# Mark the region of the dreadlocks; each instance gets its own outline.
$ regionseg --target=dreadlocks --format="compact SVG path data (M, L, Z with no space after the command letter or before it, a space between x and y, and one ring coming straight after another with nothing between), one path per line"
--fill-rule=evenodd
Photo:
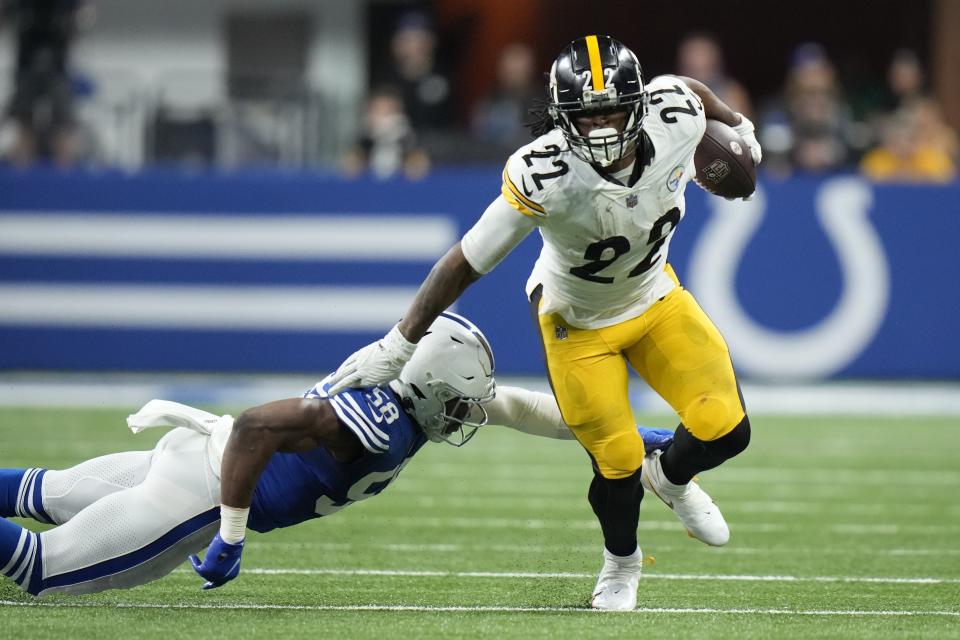
M546 134L557 126L549 111L550 101L546 99L535 99L527 114L533 118L523 124L530 129L532 137L537 138Z

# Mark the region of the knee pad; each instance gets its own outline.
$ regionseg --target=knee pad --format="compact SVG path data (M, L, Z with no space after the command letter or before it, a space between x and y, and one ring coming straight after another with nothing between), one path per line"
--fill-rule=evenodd
M607 440L594 454L594 460L602 476L607 479L619 479L629 477L641 467L645 453L642 439L635 429L629 432L621 433Z
M707 442L715 440L724 436L733 430L746 417L739 397L725 397L709 394L703 394L694 399L686 408L681 416L683 425L688 429L691 434L699 440Z

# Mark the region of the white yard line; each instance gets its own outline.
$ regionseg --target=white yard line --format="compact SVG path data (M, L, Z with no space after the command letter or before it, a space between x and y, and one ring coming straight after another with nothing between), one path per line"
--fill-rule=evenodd
M448 498L453 492L470 490L472 497L504 498L510 504L516 499L537 498L560 505L568 503L571 495L579 496L590 481L589 475L558 475L551 478L526 478L514 475L498 477L499 469L482 461L459 469L457 476L425 476L420 473L427 465L417 465L416 475L405 477L390 487L392 496L402 494L410 499L417 497L428 497L439 501ZM753 498L776 500L785 496L791 496L828 501L840 505L851 498L852 491L859 491L862 487L855 483L821 484L777 479L760 482L751 480L728 478L722 475L704 475L700 480L706 490L748 491ZM912 500L931 499L947 503L947 496L939 491L945 483L929 484L878 486L885 495L877 497L881 504L889 506ZM483 477L483 486L477 486L477 477ZM515 463L518 467L525 463L518 459ZM960 482L950 489L960 490Z
M580 579L595 578L595 573L567 572L491 572L428 570L321 568L302 569L294 568L245 568L242 573L257 575L332 575L355 576L407 577L475 578L498 579ZM960 578L912 577L826 576L694 574L673 574L644 572L644 580L761 582L818 583L866 583L889 584L960 584ZM179 573L192 573L192 570L180 569Z
M894 504L890 502L870 503L836 500L811 501L807 500L740 500L727 497L722 502L724 513L801 514L838 512L843 514L874 515L886 515L895 510L898 515L911 515L915 516L944 515L960 516L960 507L934 503L914 504ZM462 510L484 508L491 508L496 510L511 509L536 509L543 513L553 505L546 503L543 497L515 494L506 499L502 494L490 494L484 497L442 494L427 495L414 491L403 491L406 499L419 507L430 508L457 508ZM569 510L569 504L558 502L555 510ZM724 484L722 480L710 484L715 486Z
M758 485L774 482L778 485L799 485L808 486L812 484L874 486L941 486L946 484L960 487L960 471L945 469L885 468L881 470L834 467L745 467L735 461L713 472L704 473L703 479L720 482L747 482ZM583 479L562 464L531 461L526 459L520 465L517 458L501 458L496 461L485 461L485 483L508 483L518 480L544 480L580 483ZM464 465L445 461L432 461L430 465L418 470L419 479L436 478L457 478L463 476ZM526 487L520 487L521 494L526 492Z
M531 613L601 613L594 609L579 607L539 607L481 606L372 605L289 605L244 603L232 604L198 604L178 603L170 604L148 603L120 603L116 604L24 602L0 600L0 606L21 607L122 609L199 610L240 610L341 611L374 612L379 611L400 612ZM921 616L960 617L960 611L940 610L804 610L746 608L639 608L630 613L639 614L721 614L744 615L829 616L856 617L861 616L901 616L910 617Z
M886 486L920 485L960 485L960 472L942 469L925 469L921 470L893 469L805 468L789 468L751 467L739 466L734 463L722 469L723 481L748 482L756 483L771 482L778 484L831 484Z
M508 579L520 578L525 579L586 578L596 577L594 573L558 572L462 572L440 571L359 569L286 569L253 568L244 571L252 573L267 575L283 575L288 573L298 575L365 575L388 576L477 578ZM724 581L767 582L863 583L906 584L949 584L960 583L960 578L895 578L873 577L831 576L749 575L664 574L653 573L644 573L644 579Z
M401 516L381 515L373 516L359 515L352 518L331 518L328 525L340 527L354 525L393 527L403 526L421 528L468 528L542 530L564 529L585 530L599 530L599 523L595 520L508 518L446 517ZM817 525L816 531L849 535L953 534L960 534L960 525L938 525L847 523L834 523ZM734 523L731 529L737 532L760 533L777 533L797 530L797 525L789 523L753 522L749 523ZM682 527L677 520L640 520L638 530L677 530Z
M262 550L294 550L313 549L325 551L348 551L368 549L377 549L413 553L419 552L432 553L456 553L486 551L546 554L578 552L599 553L599 543L578 545L464 544L439 543L435 544L321 542L284 542L252 541L247 544L247 549ZM649 551L655 553L680 551L686 553L693 551L725 555L795 555L812 554L829 555L840 554L844 555L863 554L900 557L907 556L960 556L960 548L896 548L884 549L873 546L853 547L753 547L728 546L721 550L700 545L667 545L657 544L649 546Z

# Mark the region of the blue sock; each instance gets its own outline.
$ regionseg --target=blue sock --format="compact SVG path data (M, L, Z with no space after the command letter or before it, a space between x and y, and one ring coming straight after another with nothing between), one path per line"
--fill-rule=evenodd
M53 524L52 520L43 508L41 492L42 480L46 473L46 469L34 468L28 469L0 469L0 517L23 517L32 518L38 521Z
M0 518L0 574L12 579L23 589L33 595L37 595L42 589L42 565L41 540L39 535L5 519Z
M17 512L17 499L22 480L28 469L0 469L0 517L15 517L19 515Z

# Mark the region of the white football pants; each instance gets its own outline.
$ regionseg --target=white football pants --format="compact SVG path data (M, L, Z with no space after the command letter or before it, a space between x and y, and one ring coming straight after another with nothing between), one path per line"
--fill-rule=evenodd
M139 585L162 577L184 562L188 555L205 548L219 528L220 483L210 466L207 450L210 437L185 428L178 428L167 433L152 451L119 453L93 459L63 471L48 471L43 478L42 493L43 509L58 526L39 535L43 584L30 590L40 595L55 593L81 594Z

